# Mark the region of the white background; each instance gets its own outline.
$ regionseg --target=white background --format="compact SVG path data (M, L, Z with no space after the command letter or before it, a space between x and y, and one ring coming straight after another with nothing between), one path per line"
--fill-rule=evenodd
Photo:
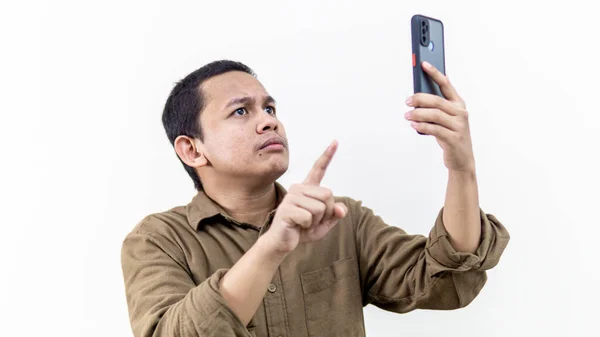
M444 20L446 32L447 73L469 106L482 209L499 217L513 237L498 266L489 273L489 281L479 297L465 309L444 312L418 311L401 316L368 306L365 311L368 336L598 336L600 270L599 265L600 151L598 13L595 1L413 1L153 1L23 1L16 4L3 2L0 8L1 223L0 324L4 336L131 336L119 260L122 239L143 216L189 202L194 193L192 182L180 165L161 127L160 116L165 99L175 82L204 64L222 57L241 61L253 68L264 85L278 101L278 111L287 128L291 146L291 169L281 180L285 187L302 179L319 153L335 138L341 145L324 183L337 194L361 199L389 222L413 233L427 234L444 199L446 176L441 150L433 138L417 135L404 119L404 99L412 93L412 79L409 19L416 12Z

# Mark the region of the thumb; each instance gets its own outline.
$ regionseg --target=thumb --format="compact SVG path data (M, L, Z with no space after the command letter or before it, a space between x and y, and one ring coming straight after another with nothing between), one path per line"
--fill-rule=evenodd
M339 219L341 219L345 217L348 212L348 210L345 204L339 202L335 204L334 209L334 218Z

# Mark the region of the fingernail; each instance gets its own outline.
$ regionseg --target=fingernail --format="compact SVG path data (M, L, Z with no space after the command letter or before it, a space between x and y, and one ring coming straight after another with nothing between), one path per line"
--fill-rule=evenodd
M408 106L412 106L413 101L412 100L412 95L410 98L409 96L405 102Z
M416 128L418 124L418 123L413 121L413 122L410 123L413 128Z
M432 67L430 63L426 61L423 61L423 66L426 68L430 68Z
M407 120L408 119L411 117L411 111L409 111L405 113L404 116Z

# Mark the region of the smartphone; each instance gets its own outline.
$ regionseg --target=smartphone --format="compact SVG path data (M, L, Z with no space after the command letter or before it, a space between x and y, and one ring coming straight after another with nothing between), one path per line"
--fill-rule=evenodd
M423 70L421 65L424 60L435 66L441 72L445 75L444 29L443 24L440 20L420 15L414 15L411 20L412 52L413 73L414 93L422 92L437 95L443 97L439 87Z
M444 29L443 24L440 20L416 14L411 19L412 55L413 75L414 93L428 93L444 97L438 85L426 74L422 68L422 62L427 61L445 75L446 74L445 65L444 38Z

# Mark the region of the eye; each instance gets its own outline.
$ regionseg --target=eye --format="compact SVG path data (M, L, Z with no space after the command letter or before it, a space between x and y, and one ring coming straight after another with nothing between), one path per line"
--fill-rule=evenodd
M247 114L247 112L245 108L239 108L234 111L234 114L241 116Z
M275 107L271 106L269 106L265 108L265 112L267 112L269 114L275 115L276 113L276 111Z

